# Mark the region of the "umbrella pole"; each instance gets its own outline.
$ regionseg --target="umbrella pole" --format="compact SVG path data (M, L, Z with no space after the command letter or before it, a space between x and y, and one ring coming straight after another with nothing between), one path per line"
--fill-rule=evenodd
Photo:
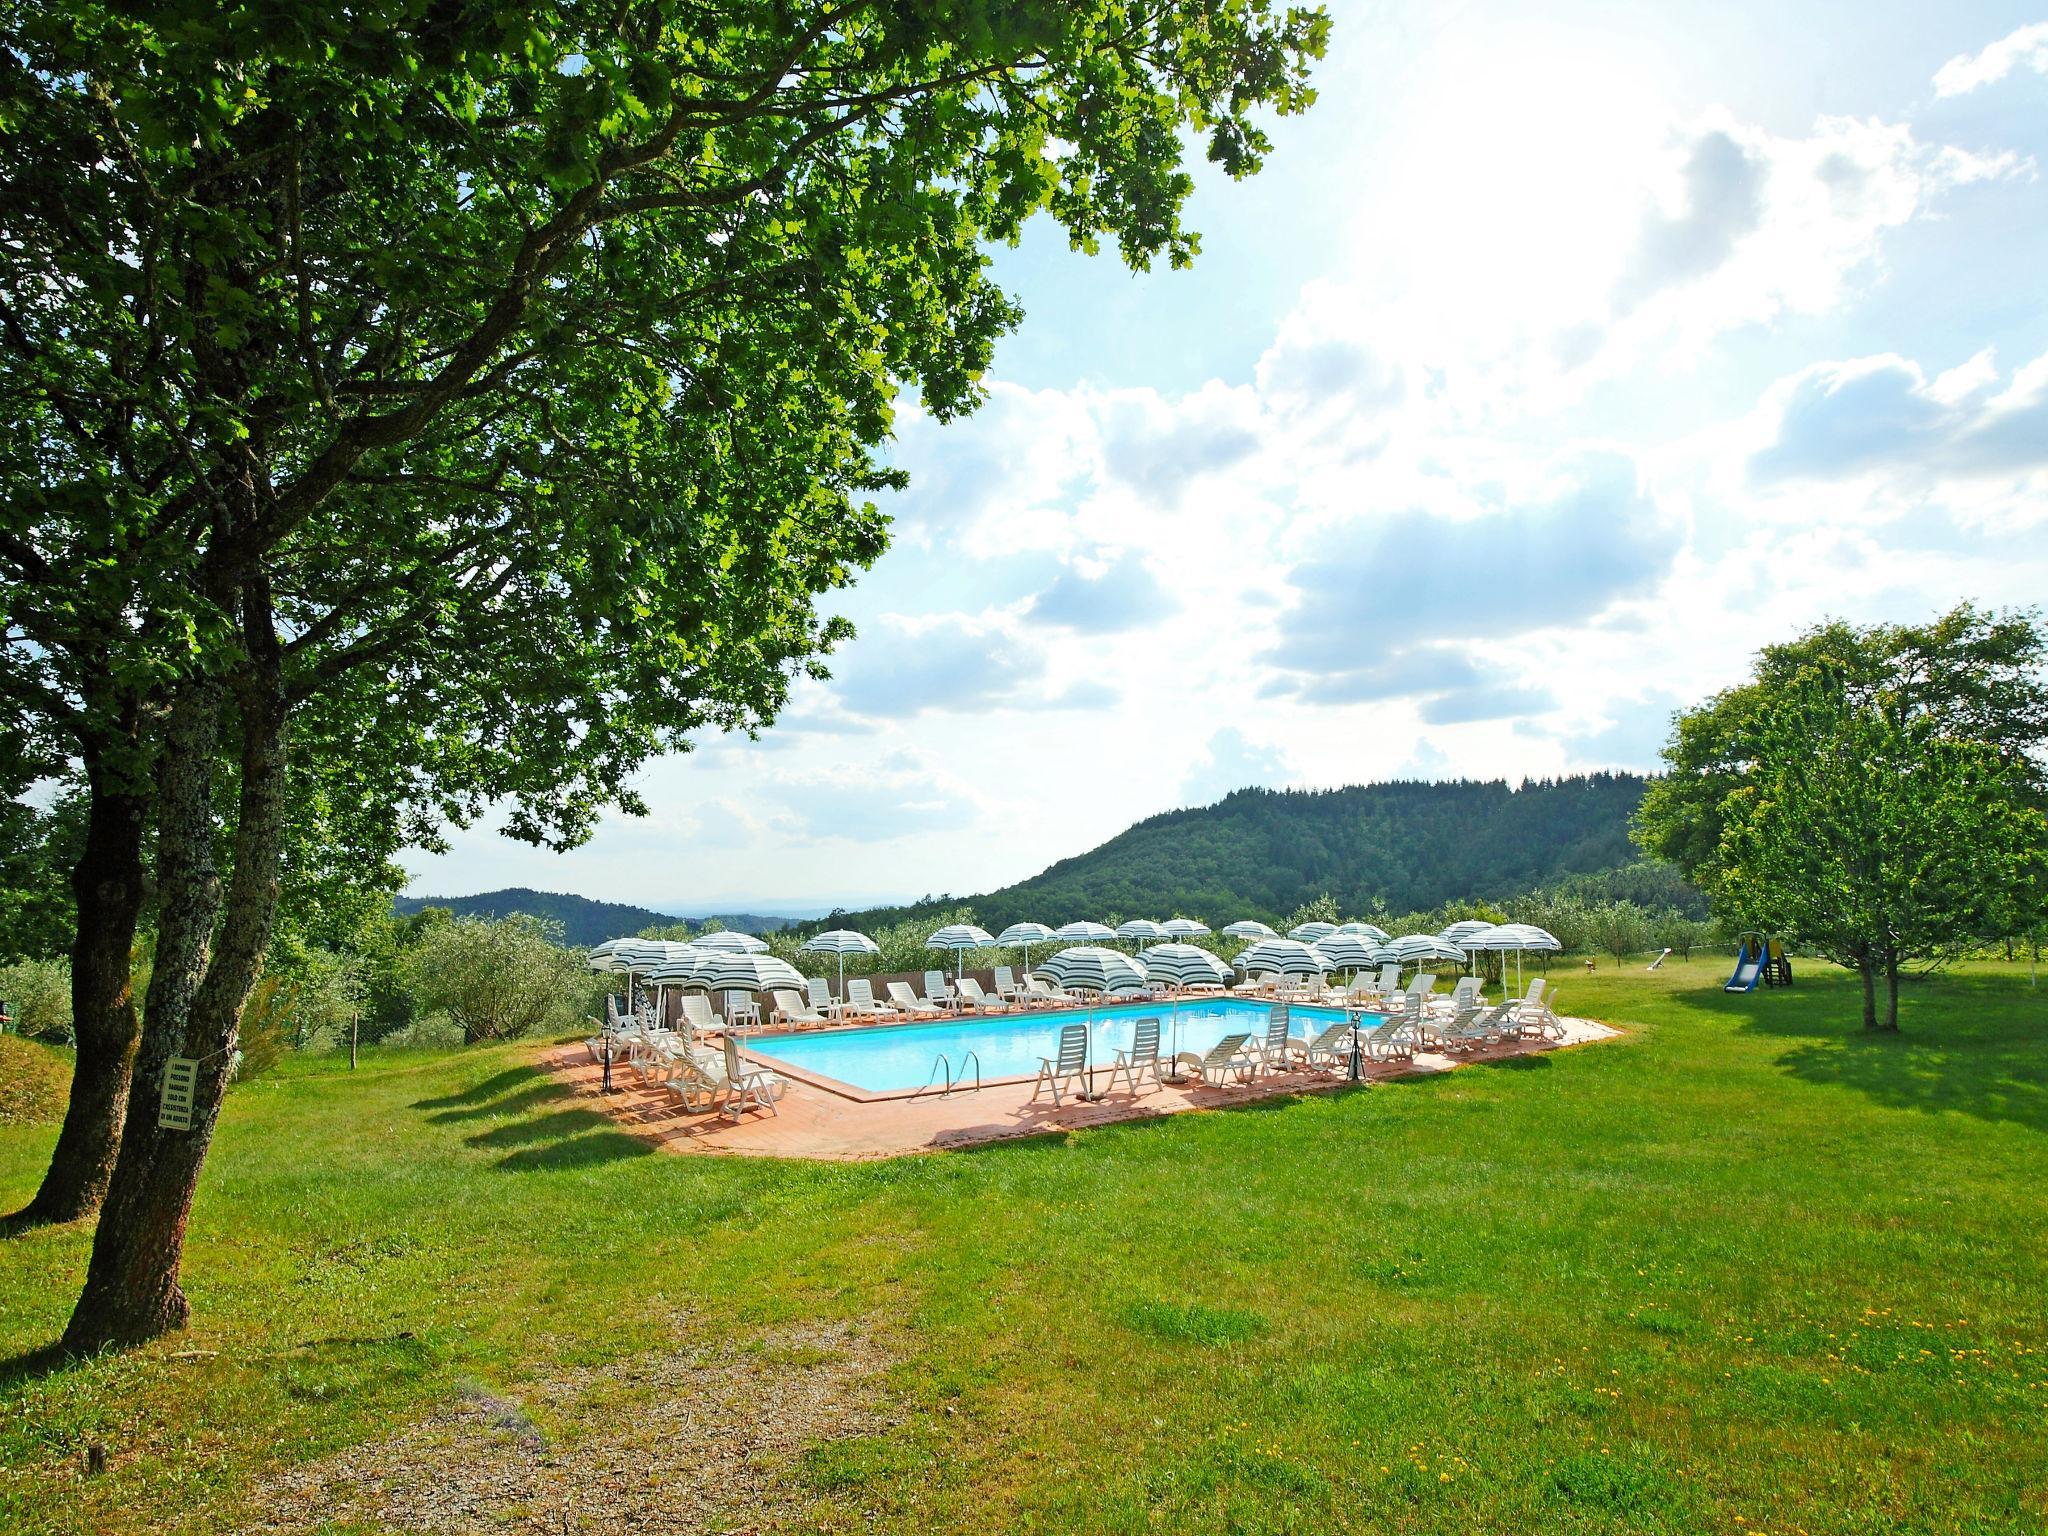
M1098 1102L1104 1096L1096 1091L1094 1082L1095 1072L1094 1041L1095 1003L1092 996L1090 1002L1086 1053L1087 1067L1087 1088L1078 1097L1085 1101Z

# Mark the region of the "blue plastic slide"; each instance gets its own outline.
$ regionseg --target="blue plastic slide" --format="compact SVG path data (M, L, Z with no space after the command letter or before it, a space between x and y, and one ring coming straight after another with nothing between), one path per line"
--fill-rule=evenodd
M1739 950L1735 969L1723 991L1750 993L1756 988L1761 973L1765 945L1759 944L1754 948L1745 940Z

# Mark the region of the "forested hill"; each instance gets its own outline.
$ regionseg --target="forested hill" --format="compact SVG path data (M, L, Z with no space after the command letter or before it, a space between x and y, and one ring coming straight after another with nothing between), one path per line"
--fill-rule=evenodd
M460 897L432 896L395 898L394 909L403 916L430 906L446 909L460 916L495 918L520 913L562 926L562 942L574 946L590 946L615 937L635 935L647 928L688 922L695 926L705 918L682 918L631 905L598 901L571 894L512 888ZM757 933L772 931L786 925L787 919L756 914L718 914L722 926Z
M992 893L834 918L827 921L881 925L964 901L991 932L1022 919L1057 925L1080 918L1194 916L1216 924L1251 915L1272 922L1326 891L1346 915L1415 911L1466 898L1498 899L1635 864L1640 857L1629 839L1629 820L1644 792L1645 779L1621 772L1507 784L1501 781L1392 782L1321 791L1239 790L1212 806L1168 812L1143 821L1085 854L1058 862L1035 877Z

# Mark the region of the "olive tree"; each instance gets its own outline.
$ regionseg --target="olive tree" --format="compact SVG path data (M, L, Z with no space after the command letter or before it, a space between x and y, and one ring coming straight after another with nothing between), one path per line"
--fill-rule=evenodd
M431 930L406 958L406 977L421 1013L445 1013L462 1031L465 1044L521 1037L548 1026L572 1023L587 975L578 955L557 945L545 927L530 917L515 915L494 921L461 916Z

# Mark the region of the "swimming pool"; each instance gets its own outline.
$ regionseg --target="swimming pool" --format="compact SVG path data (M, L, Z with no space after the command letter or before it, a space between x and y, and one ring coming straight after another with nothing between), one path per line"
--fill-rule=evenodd
M1229 1032L1264 1033L1269 1003L1245 999L1206 998L1180 1002L1177 1033L1173 1003L1116 1004L1087 1012L1024 1012L806 1033L767 1033L746 1040L750 1055L874 1095L914 1091L931 1082L937 1056L947 1055L952 1072L959 1073L969 1051L979 1055L981 1082L1036 1076L1041 1058L1055 1055L1061 1026L1077 1022L1090 1023L1090 1061L1106 1072L1118 1051L1131 1045L1136 1019L1156 1016L1162 1023L1162 1054L1177 1050L1205 1052ZM1292 1034L1311 1037L1343 1016L1339 1009L1292 1005Z

